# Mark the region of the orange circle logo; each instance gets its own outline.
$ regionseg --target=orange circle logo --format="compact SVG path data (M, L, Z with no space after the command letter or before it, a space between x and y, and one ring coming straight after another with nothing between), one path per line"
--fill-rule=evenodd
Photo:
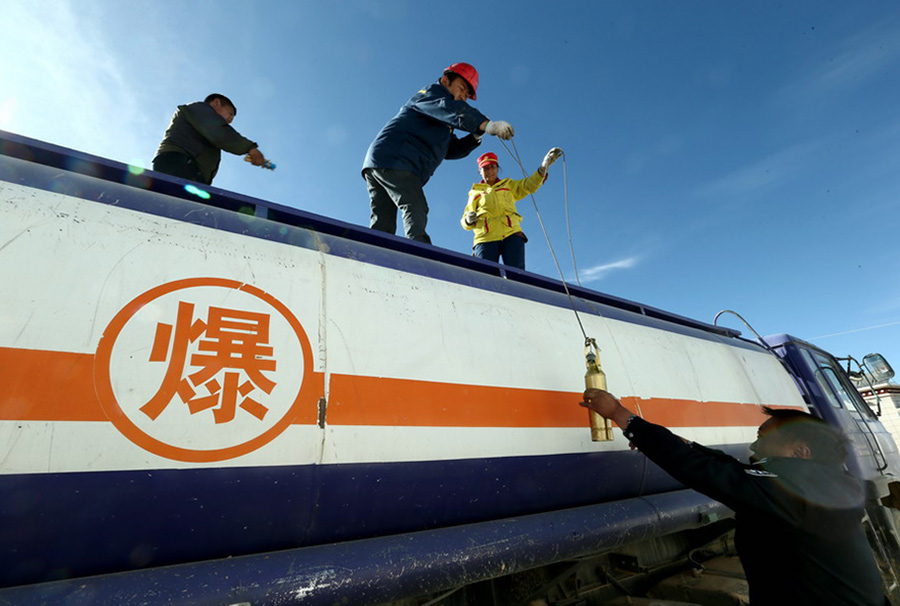
M251 285L221 278L192 278L160 285L138 296L117 313L104 332L96 351L94 377L99 399L109 419L124 436L143 449L169 459L190 462L207 462L231 459L253 452L276 438L299 416L302 389L312 376L311 347L301 324L286 306L269 294Z

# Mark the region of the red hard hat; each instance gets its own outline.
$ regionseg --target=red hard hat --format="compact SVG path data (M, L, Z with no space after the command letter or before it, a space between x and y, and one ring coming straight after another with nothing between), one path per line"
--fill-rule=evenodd
M471 64L460 62L448 66L444 71L444 75L450 72L457 74L468 83L472 90L471 99L476 100L477 98L477 91L479 80L479 76L477 71Z
M495 164L499 165L497 155L492 152L487 152L478 157L477 163L479 168L483 168L483 167L491 164Z

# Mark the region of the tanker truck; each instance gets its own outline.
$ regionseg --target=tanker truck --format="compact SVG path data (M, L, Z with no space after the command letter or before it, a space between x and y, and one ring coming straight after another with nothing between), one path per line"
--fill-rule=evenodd
M894 522L900 465L896 444L831 354L786 333L767 338L681 316L615 296L247 196L197 184L9 133L0 135L0 605L59 605L520 604L524 605L634 603L671 583L680 590L710 580L709 596L739 595L730 536L732 512L678 483L634 450L617 428L609 440L593 441L586 410L577 406L584 383L586 342L596 342L609 389L639 414L688 438L745 459L766 406L807 409L842 430L853 445L848 469L868 483L870 497L864 522L889 593L897 590L898 543ZM723 603L696 593L682 603Z

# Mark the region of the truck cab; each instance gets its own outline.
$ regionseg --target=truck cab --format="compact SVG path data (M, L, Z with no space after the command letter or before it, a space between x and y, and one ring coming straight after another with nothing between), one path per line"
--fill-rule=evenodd
M851 443L851 454L847 462L850 472L871 483L879 497L884 497L889 490L888 486L900 479L900 454L890 433L881 422L877 413L862 397L836 358L812 344L786 334L766 337L766 342L781 359L789 370L811 411L841 430Z

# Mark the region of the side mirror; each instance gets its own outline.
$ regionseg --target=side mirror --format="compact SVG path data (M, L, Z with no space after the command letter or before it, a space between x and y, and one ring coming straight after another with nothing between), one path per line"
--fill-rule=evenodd
M884 357L876 353L865 355L862 364L875 383L883 383L888 381L895 376L893 369Z

